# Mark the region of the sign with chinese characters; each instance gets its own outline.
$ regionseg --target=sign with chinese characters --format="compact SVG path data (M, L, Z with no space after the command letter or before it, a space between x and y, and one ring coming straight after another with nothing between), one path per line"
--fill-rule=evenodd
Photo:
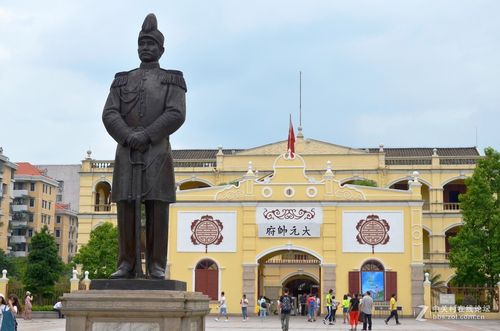
M178 212L177 217L177 252L236 252L236 240L237 236L236 227L236 212L213 212L208 211L204 212Z
M342 227L342 242L343 252L368 252L372 253L376 252L380 253L387 252L404 252L404 221L403 212L398 211L396 212L373 211L361 212L347 212L343 212Z
M439 296L439 303L442 305L455 305L456 303L455 298L455 294L446 294L440 293Z
M292 206L280 206L256 207L256 220L258 227L258 233L259 237L270 238L307 238L320 236L320 228L323 217L322 207L318 206Z

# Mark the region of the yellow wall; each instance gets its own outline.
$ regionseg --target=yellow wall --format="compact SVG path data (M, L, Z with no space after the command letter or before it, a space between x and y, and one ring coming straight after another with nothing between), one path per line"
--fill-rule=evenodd
M293 247L306 247L322 259L323 263L336 266L336 293L338 297L347 291L348 271L358 269L366 259L374 257L382 262L385 267L398 272L399 301L406 313L410 313L410 289L405 287L411 276L410 265L425 265L446 280L453 274L445 255L444 233L448 227L462 223L459 211L443 210L443 186L454 179L471 177L475 164L440 164L440 156L433 156L430 164L387 165L385 152L371 153L332 144L297 138L296 150L300 155L295 164L301 171L283 168L276 174L276 166L280 166L279 155L286 150L286 141L263 146L233 154L217 154L215 166L176 168L176 182L201 181L213 187L178 192L178 202L170 208L170 217L168 261L171 278L187 281L189 290L193 288L193 272L197 262L206 257L215 260L221 268L221 290L226 290L230 313L239 311L239 300L242 294L242 279L243 267L256 264L256 256L274 248L287 246L290 240L258 238L255 220L255 203L320 202L325 201L348 202L348 205L327 205L323 206L324 218L321 228L322 238L293 239ZM401 210L405 214L405 253L366 254L342 252L342 212L353 209L371 211ZM177 211L237 211L237 253L176 253ZM116 209L113 203L109 212L94 211L95 187L100 181L112 182L113 161L103 161L88 159L83 161L80 179L79 247L88 241L90 231L102 222L110 221L116 224ZM407 190L387 190L395 182L412 180L416 175L419 183ZM363 187L340 184L354 179L369 179L377 182L378 188ZM287 186L292 186L295 191L293 198L286 197L283 192ZM312 185L319 191L313 199L307 195L307 191ZM423 260L424 244L429 246L430 259ZM427 243L422 235L422 226L431 232ZM272 197L264 197L263 190L266 186L272 188ZM282 280L288 271L284 268L279 272ZM227 185L238 181L240 186ZM274 284L276 280L271 279L269 284ZM251 161L251 171L247 171ZM326 170L330 164L331 171Z

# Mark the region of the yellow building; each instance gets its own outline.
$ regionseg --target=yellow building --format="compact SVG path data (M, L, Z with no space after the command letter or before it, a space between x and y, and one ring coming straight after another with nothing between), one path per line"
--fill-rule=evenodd
M15 181L14 184L12 210L14 214L11 226L11 236L9 242L11 249L11 254L15 256L27 256L30 241L35 232L40 232L43 226L47 226L50 233L54 234L56 192L58 187L58 182L47 176L36 167L26 162L20 162L14 177Z
M10 234L9 225L12 224L12 215L11 204L13 200L13 190L14 174L18 166L8 160L10 159L3 155L3 150L0 146L0 249L4 250L4 252L9 253L8 240Z
M77 246L78 226L78 222L77 213L71 209L69 204L56 203L54 231L54 235L56 239L59 255L64 263L70 262L76 253Z
M447 238L455 234L462 221L457 196L465 191L464 179L472 174L479 154L476 148L379 148L357 149L304 138L300 132L296 142L296 156L290 160L285 154L288 142L284 141L246 150L173 150L178 188L177 203L171 206L167 265L170 278L186 281L190 290L201 290L216 300L220 291L226 291L229 312L238 312L241 295L245 293L253 305L259 294L276 299L282 286L289 286L294 296L302 292L318 292L323 296L331 287L338 298L349 292L360 292L370 288L380 302L384 302L393 292L397 292L404 314L411 314L417 305L423 303L423 270L430 269L448 281L454 274L449 267ZM117 222L115 206L109 200L112 179L113 161L92 160L90 156L82 162L80 182L79 246L87 242L91 230L105 221Z

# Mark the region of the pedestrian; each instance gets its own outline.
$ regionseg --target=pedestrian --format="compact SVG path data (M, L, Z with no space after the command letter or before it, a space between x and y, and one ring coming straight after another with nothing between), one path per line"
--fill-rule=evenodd
M316 305L316 299L315 297L311 292L307 299L308 315L308 322L311 322L316 321L315 315Z
M62 305L61 301L58 301L58 303L57 301L55 305L54 303L53 310L55 310L58 314L58 318L60 318L60 319L64 317L64 315L62 313L61 308L62 310Z
M348 307L349 309L350 300L347 295L346 293L343 297L342 305L343 319L343 324L346 324L346 318L348 323L349 322Z
M302 293L302 295L300 297L301 314L303 316L307 315L306 314L306 305L307 297L305 293Z
M16 317L20 310L20 306L19 301L16 295L12 294L8 298L7 302L2 307L2 322L0 330L5 331L17 331L17 322ZM3 299L3 294L2 297Z
M279 303L278 301L279 307L280 315L282 331L288 331L289 325L289 320L292 307L292 299L289 295L289 291L287 287L283 289L284 294L279 298Z
M385 324L387 325L389 321L393 316L395 317L396 325L400 325L401 324L398 319L397 305L396 300L396 294L392 294L390 301L390 308L391 312L389 317L385 320Z
M359 315L359 300L357 292L351 300L350 299L349 310L348 308L349 314L349 318L350 330L357 330L357 327Z
M7 306L7 302L6 302L3 294L1 292L0 295L0 330L2 330L3 316L4 310L5 310Z
M26 293L24 305L24 319L27 320L31 320L32 318L32 303L33 297L30 291L27 291Z
M362 299L360 304L361 308L361 310L364 316L363 321L363 326L362 330L372 330L372 318L373 300L370 291L367 291L365 295Z
M316 302L315 315L317 317L319 317L321 313L320 306L321 306L320 303L320 298L317 292L315 295Z
M249 302L246 296L246 294L243 294L243 296L240 302L242 313L243 321L247 321L248 317L248 311L247 313L248 305Z
M260 296L262 297L258 300L259 310L259 317L261 320L262 322L266 317L267 307L267 303L265 298L264 296Z
M336 313L338 306L340 303L339 301L335 300L335 296L333 294L332 299L332 314L333 324L335 324L336 320Z
M215 318L215 321L219 321L219 320L221 316L225 316L225 320L227 323L228 319L227 310L227 305L224 290L223 292L222 290L221 295L219 302L219 313L217 318Z
M333 325L332 312L332 297L333 289L330 289L328 293L325 298L325 300L326 310L327 314L323 320L323 322L326 326L327 320L329 323L327 324L332 325Z

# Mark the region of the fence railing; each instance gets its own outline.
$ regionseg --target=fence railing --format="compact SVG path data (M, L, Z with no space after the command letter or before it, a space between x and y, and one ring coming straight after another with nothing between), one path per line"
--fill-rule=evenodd
M440 294L454 294L455 298L455 302L454 306L458 307L463 306L481 307L482 311L499 312L499 287L447 287L445 286L441 287L432 287L431 301L433 309L444 304L440 302ZM445 305L452 305L448 303Z

